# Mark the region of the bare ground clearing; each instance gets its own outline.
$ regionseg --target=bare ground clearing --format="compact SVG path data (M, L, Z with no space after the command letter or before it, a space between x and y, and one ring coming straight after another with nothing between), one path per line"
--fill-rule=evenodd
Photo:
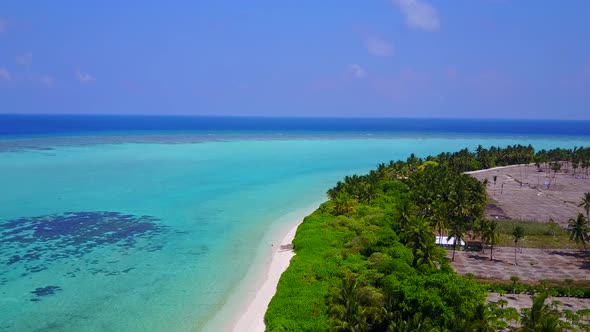
M451 263L453 267L461 276L470 273L481 278L503 280L510 280L510 276L517 276L523 281L558 280L570 279L578 281L585 280L590 280L590 262L580 250L551 249L539 249L523 248L518 250L517 255L518 266L514 264L514 248L506 247L499 247L494 249L493 258L491 262L489 249L484 252L459 251L455 253L455 261ZM446 255L451 258L453 252L449 250Z
M575 217L578 212L585 212L578 205L584 193L590 191L590 178L578 170L574 176L573 171L563 163L562 168L555 176L553 171L544 168L542 173L534 165L524 166L511 166L467 173L480 180L488 179L487 193L493 202L489 203L486 209L486 216L492 218L548 222L552 220L565 227L569 218ZM494 184L493 176L496 176L496 183Z

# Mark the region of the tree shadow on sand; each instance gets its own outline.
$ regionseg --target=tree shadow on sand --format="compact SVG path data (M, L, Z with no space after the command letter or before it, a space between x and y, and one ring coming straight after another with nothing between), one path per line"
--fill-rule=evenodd
M568 251L553 250L545 252L550 255L555 255L567 257L572 257L582 259L588 258L589 256L590 255L586 252L576 251Z
M582 260L582 264L580 265L580 269L585 269L590 270L590 253L587 251L565 251L553 250L548 252L547 253L547 254L552 255L556 255L566 257L576 258L577 259Z
M503 260L494 258L493 260L490 260L489 256L485 255L479 255L471 254L467 257L469 258L478 261L490 262L497 263L505 263L505 261Z

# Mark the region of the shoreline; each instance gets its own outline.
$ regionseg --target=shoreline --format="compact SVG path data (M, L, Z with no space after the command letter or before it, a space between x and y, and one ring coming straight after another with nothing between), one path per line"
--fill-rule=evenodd
M214 331L253 332L265 330L264 317L269 303L276 292L276 288L283 272L288 268L291 259L295 254L292 248L292 243L298 228L302 223L304 218L313 213L324 201L323 200L284 215L277 220L283 220L275 226L260 241L265 243L263 247L259 248L259 252L250 268L242 279L232 292L231 296L224 301L224 305L207 321L203 327L195 329L202 332ZM269 255L268 249L272 250Z
M288 231L279 243L272 243L273 250L271 262L266 272L266 277L262 285L258 288L254 297L249 303L245 310L241 313L239 317L232 325L231 330L235 332L265 332L264 316L269 304L276 292L279 280L283 273L289 267L291 259L295 256L292 243L295 237L297 229L303 221L302 219Z

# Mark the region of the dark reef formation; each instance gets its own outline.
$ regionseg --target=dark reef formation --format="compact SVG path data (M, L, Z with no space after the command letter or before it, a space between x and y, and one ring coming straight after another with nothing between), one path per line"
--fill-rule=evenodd
M57 286L48 286L44 287L39 287L29 293L31 293L35 295L35 297L31 298L30 301L35 302L41 301L40 300L40 298L46 296L53 295L57 292L62 291L61 287Z
M54 262L65 260L79 259L99 248L107 247L127 253L130 249L141 250L150 252L161 250L163 241L154 239L166 231L167 227L160 224L157 218L150 216L141 216L105 211L96 212L70 212L32 217L26 217L0 222L0 234L2 241L0 248L0 264L5 265L0 271L0 286L9 281L8 273L12 272L11 279L17 272L19 277L29 277L33 274L47 269ZM37 288L31 292L37 296L30 300L36 302L43 296L52 295L61 290L60 286L46 286ZM91 273L101 273L112 276L133 271L133 267L124 268L120 271L113 271L88 267ZM65 274L74 278L80 267ZM97 264L98 260L93 260L88 264Z

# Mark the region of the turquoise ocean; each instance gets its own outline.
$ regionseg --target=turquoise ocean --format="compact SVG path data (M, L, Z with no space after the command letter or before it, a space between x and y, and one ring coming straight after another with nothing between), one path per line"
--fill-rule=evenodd
M590 146L590 136L535 133L414 133L352 132L308 133L279 131L250 133L226 131L220 132L179 133L152 130L148 133L140 132L113 133L97 132L56 134L18 133L0 138L0 331L195 331L207 329L207 324L221 309L228 314L216 324L230 323L248 301L248 297L257 287L271 256L271 243L280 241L287 230L325 199L325 191L346 175L366 172L383 162L406 158L411 152L422 157L440 152L494 145L531 144L536 148Z

